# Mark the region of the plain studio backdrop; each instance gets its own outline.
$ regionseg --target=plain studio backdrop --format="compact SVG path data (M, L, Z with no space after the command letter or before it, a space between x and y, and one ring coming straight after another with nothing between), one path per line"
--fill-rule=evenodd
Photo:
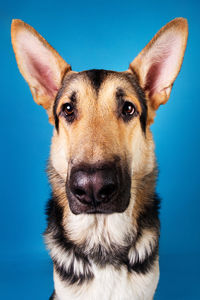
M175 17L184 17L188 19L189 27L189 39L181 71L174 85L169 102L158 110L152 129L156 146L156 152L160 171L157 190L162 199L160 218L161 222L160 261L161 276L155 299L162 300L174 300L181 299L196 300L200 299L199 283L200 253L200 183L199 179L200 169L199 157L200 153L200 109L199 90L200 2L196 1L171 0L165 1L89 1L37 1L9 1L1 1L0 10L1 96L0 130L1 142L0 152L1 180L0 198L1 202L0 217L0 281L1 299L40 300L48 299L53 289L52 264L44 245L42 235L45 228L45 204L50 194L50 190L45 173L46 162L48 158L50 142L53 128L48 122L46 111L34 103L28 86L18 71L10 39L10 25L13 18L21 19L28 23L44 36L47 40L76 71L94 68L101 68L122 71L127 69L129 64L160 28Z

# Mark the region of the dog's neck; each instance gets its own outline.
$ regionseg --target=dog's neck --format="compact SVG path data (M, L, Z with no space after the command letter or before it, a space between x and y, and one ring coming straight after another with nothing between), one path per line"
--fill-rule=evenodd
M132 270L139 273L146 273L157 257L158 251L159 221L158 216L159 200L155 192L156 170L142 178L135 180L135 186L131 196L136 198L131 201L127 210L123 213L117 213L109 215L74 215L68 210L67 216L62 202L67 201L65 194L65 183L52 166L49 166L48 171L53 190L53 194L48 204L47 212L48 220L48 226L44 236L56 269L61 278L71 283L89 280L93 277L92 265L95 264L101 267L107 265L111 265L117 269L121 266L126 266L128 270ZM59 195L56 190L63 191ZM55 188L59 185L59 189Z

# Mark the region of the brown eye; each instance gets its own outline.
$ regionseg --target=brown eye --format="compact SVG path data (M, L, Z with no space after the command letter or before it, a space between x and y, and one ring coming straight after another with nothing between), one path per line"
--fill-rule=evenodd
M74 108L72 104L68 103L67 103L63 105L63 111L66 116L70 116L73 115L74 111Z
M136 111L136 109L133 103L126 101L128 102L125 102L122 109L122 113L124 116L128 116L133 115Z
M65 119L68 123L72 123L75 119L77 112L75 107L73 103L67 103L63 104L61 112L61 115L65 117Z

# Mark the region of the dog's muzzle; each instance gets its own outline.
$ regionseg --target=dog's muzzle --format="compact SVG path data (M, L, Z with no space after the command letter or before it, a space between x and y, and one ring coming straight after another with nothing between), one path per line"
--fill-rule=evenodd
M71 169L71 173L66 185L66 190L70 208L74 214L87 213L106 213L123 212L127 207L129 203L130 197L130 192L131 182L130 177L127 170L123 170L117 163L105 163L107 164L90 165L86 165L82 164L75 166Z

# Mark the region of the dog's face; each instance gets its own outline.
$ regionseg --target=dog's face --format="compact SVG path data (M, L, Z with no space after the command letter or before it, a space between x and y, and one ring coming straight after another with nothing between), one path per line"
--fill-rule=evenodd
M187 37L187 22L182 18L176 19L165 26L144 49L130 65L128 71L122 72L99 70L90 70L77 73L72 71L70 67L48 43L30 26L19 20L14 21L12 27L12 41L18 64L21 72L29 84L35 101L44 106L48 113L50 121L55 127L51 150L50 162L60 176L65 182L65 189L70 209L74 214L89 213L105 213L124 212L127 208L131 199L132 178L139 178L151 172L155 166L154 149L150 128L157 108L168 100L173 83L180 69L183 58Z
M143 90L138 88L137 79L134 75L128 72L121 73L102 70L91 70L78 73L72 72L68 72L64 78L53 108L56 127L52 145L51 159L54 166L66 182L66 190L71 210L76 214L85 212L90 213L98 212L100 213L123 212L128 206L130 198L131 178L134 173L144 172L144 166L147 162L147 149L143 152L139 149L146 149L146 134L147 112L146 102ZM145 169L149 168L146 164Z

